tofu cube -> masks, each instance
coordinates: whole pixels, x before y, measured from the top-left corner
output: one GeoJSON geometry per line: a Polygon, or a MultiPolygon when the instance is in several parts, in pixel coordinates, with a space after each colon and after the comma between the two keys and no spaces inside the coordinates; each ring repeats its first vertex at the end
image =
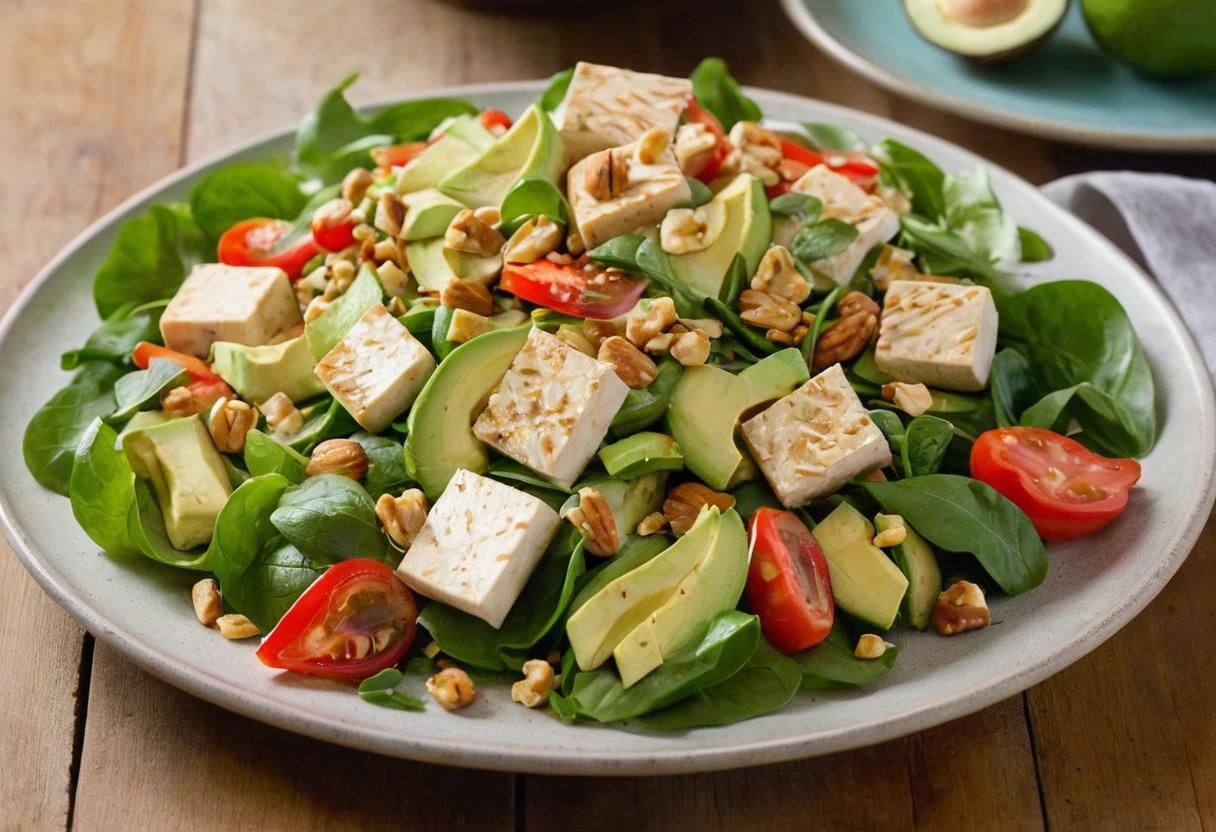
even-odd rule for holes
{"type": "Polygon", "coordinates": [[[639,144],[635,143],[594,153],[573,166],[568,174],[568,197],[575,224],[586,248],[591,249],[615,237],[633,232],[645,226],[657,225],[670,209],[691,204],[691,190],[669,145],[653,163],[647,164],[638,159],[639,144]],[[599,200],[588,189],[588,180],[598,178],[594,172],[615,164],[618,170],[622,160],[628,173],[624,186],[615,198],[599,200]]]}
{"type": "Polygon", "coordinates": [[[270,342],[271,338],[301,320],[299,305],[288,277],[281,269],[266,267],[238,267],[219,264],[196,265],[165,309],[159,322],[165,347],[203,359],[207,358],[212,344],[217,341],[232,342],[248,346],[260,346],[270,342]]]}
{"type": "Polygon", "coordinates": [[[691,80],[637,72],[608,66],[578,62],[564,99],[552,116],[561,134],[571,161],[575,162],[595,152],[629,143],[653,127],[661,127],[673,136],[692,92],[691,80]]]}
{"type": "Polygon", "coordinates": [[[867,254],[873,247],[891,240],[900,230],[899,216],[886,205],[880,197],[869,194],[843,176],[832,171],[826,165],[819,165],[806,173],[792,187],[793,191],[814,196],[823,202],[822,219],[837,219],[857,227],[858,236],[844,252],[810,263],[812,268],[840,285],[848,285],[867,254]]]}
{"type": "Polygon", "coordinates": [[[980,286],[922,281],[893,280],[886,293],[874,361],[881,370],[899,381],[958,391],[981,391],[987,386],[990,368],[995,353],[998,329],[998,315],[990,289],[980,286]]]}
{"type": "Polygon", "coordinates": [[[575,482],[595,454],[629,389],[610,366],[590,357],[540,329],[533,329],[474,425],[474,435],[500,452],[568,489],[575,482]]]}
{"type": "Polygon", "coordinates": [[[742,425],[743,438],[781,503],[791,509],[834,492],[853,477],[889,465],[892,459],[887,439],[870,418],[867,411],[848,382],[840,365],[835,364],[742,425]]]}
{"type": "Polygon", "coordinates": [[[497,629],[502,623],[562,522],[555,511],[535,496],[460,468],[432,508],[425,523],[397,569],[397,574],[411,589],[481,619],[497,629]]]}
{"type": "Polygon", "coordinates": [[[317,363],[315,373],[329,391],[364,429],[379,433],[411,405],[436,367],[434,359],[424,346],[380,303],[370,308],[337,345],[317,363]]]}

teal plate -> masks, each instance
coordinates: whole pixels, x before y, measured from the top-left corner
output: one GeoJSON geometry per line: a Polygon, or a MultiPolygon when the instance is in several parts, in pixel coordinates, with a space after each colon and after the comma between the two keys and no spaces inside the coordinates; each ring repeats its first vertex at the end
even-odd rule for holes
{"type": "Polygon", "coordinates": [[[1170,151],[1216,151],[1216,76],[1185,82],[1158,82],[1140,76],[1103,53],[1087,32],[1078,2],[1073,2],[1062,28],[1040,49],[1008,63],[986,66],[965,60],[930,45],[916,34],[897,0],[781,0],[794,24],[823,51],[854,71],[899,94],[966,117],[1047,138],[1107,148],[1170,151]]]}

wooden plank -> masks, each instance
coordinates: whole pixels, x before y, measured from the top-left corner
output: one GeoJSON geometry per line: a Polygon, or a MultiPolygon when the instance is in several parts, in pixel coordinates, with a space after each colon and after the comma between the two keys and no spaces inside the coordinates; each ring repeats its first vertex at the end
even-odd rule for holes
{"type": "Polygon", "coordinates": [[[1216,662],[1204,643],[1214,624],[1210,590],[1216,577],[1216,521],[1210,521],[1196,549],[1160,597],[1113,639],[1080,662],[1028,692],[1046,811],[1052,830],[1097,830],[1116,829],[1195,830],[1211,828],[1216,819],[1216,728],[1211,717],[1216,704],[1216,662]]]}
{"type": "MultiPolygon", "coordinates": [[[[0,210],[9,221],[0,226],[0,245],[6,256],[6,275],[0,283],[0,309],[6,308],[39,267],[89,222],[127,194],[176,166],[190,28],[189,4],[163,4],[150,0],[67,0],[53,4],[6,4],[0,40],[0,210]]],[[[0,686],[0,759],[6,761],[0,783],[0,829],[63,829],[69,822],[74,757],[80,690],[84,633],[35,584],[6,545],[0,544],[0,643],[18,647],[4,652],[5,685],[0,686]]]]}

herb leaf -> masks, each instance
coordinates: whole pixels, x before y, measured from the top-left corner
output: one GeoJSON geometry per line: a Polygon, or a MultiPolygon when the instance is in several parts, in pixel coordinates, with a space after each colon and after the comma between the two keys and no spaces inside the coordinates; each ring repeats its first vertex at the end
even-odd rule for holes
{"type": "Polygon", "coordinates": [[[812,263],[839,254],[847,249],[859,237],[859,231],[855,226],[837,219],[824,219],[802,227],[797,233],[791,245],[791,254],[806,263],[812,263]]]}
{"type": "Polygon", "coordinates": [[[759,121],[763,116],[760,107],[743,93],[735,79],[730,75],[728,66],[722,59],[710,57],[703,60],[694,70],[691,76],[694,96],[699,104],[719,119],[724,129],[728,131],[739,121],[759,121]]]}

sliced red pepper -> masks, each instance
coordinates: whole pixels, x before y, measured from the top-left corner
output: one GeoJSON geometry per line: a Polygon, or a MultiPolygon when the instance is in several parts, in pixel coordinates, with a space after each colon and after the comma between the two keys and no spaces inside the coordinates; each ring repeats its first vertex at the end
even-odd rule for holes
{"type": "Polygon", "coordinates": [[[274,267],[282,269],[292,281],[299,278],[306,264],[322,250],[317,244],[311,233],[293,234],[293,225],[281,219],[251,218],[237,223],[221,236],[218,246],[218,257],[221,263],[233,266],[274,267]]]}
{"type": "Polygon", "coordinates": [[[508,263],[504,266],[500,283],[500,288],[534,304],[573,316],[605,320],[628,313],[637,303],[646,287],[648,281],[634,281],[619,272],[608,272],[594,265],[587,257],[575,263],[560,264],[544,258],[528,264],[508,263]]]}

